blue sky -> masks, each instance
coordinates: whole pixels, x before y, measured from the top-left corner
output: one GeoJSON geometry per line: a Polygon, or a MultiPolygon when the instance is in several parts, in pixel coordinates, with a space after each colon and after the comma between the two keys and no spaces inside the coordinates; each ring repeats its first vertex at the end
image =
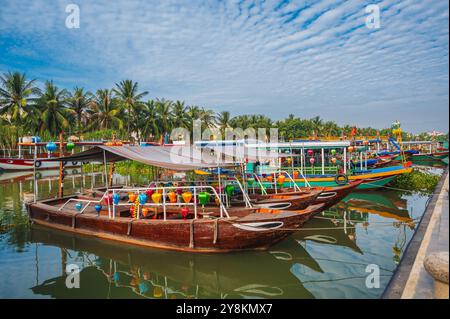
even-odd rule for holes
{"type": "Polygon", "coordinates": [[[141,89],[149,91],[149,96],[185,100],[187,104],[195,104],[217,110],[228,110],[234,114],[260,113],[275,119],[281,119],[292,113],[300,117],[320,116],[339,123],[362,126],[385,127],[398,118],[405,129],[414,132],[429,130],[448,131],[449,101],[448,48],[449,10],[447,1],[388,1],[285,1],[277,0],[255,1],[174,0],[154,1],[104,1],[0,0],[0,72],[19,70],[41,82],[49,78],[62,87],[83,86],[91,90],[111,87],[122,79],[129,78],[139,82],[141,89]],[[365,26],[365,6],[376,2],[381,8],[381,29],[370,29],[365,26]],[[66,4],[74,3],[80,6],[80,29],[65,28],[66,4]]]}

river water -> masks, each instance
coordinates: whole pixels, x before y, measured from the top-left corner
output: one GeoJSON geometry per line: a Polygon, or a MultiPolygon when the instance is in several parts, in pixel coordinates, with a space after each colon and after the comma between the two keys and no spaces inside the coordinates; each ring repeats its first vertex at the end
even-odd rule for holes
{"type": "MultiPolygon", "coordinates": [[[[262,298],[379,298],[387,285],[425,209],[429,197],[408,192],[381,190],[352,193],[337,205],[315,217],[292,236],[263,252],[247,252],[223,254],[195,254],[142,248],[84,237],[29,224],[24,202],[33,198],[33,174],[23,173],[0,173],[0,298],[262,298]],[[80,288],[67,289],[65,269],[69,264],[76,264],[80,269],[80,288]]],[[[80,190],[83,180],[83,187],[101,186],[104,182],[101,174],[91,175],[68,174],[64,188],[67,193],[80,190]]],[[[38,182],[38,198],[46,198],[57,195],[57,172],[43,172],[38,182]]],[[[132,176],[131,181],[142,182],[143,176],[132,176]]],[[[119,180],[123,180],[123,176],[114,176],[119,180]]]]}

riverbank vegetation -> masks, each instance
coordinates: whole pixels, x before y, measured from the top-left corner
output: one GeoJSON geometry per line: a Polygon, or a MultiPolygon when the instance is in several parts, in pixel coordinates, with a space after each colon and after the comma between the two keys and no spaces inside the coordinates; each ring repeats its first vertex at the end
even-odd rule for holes
{"type": "MultiPolygon", "coordinates": [[[[310,119],[304,119],[291,114],[285,119],[275,121],[264,115],[244,115],[232,116],[229,111],[216,112],[202,106],[188,105],[183,101],[173,101],[162,98],[148,99],[149,92],[141,90],[137,82],[130,80],[123,80],[115,84],[114,88],[104,88],[91,92],[77,86],[71,90],[58,87],[53,81],[46,81],[43,87],[38,87],[36,80],[27,78],[22,72],[10,72],[0,76],[0,148],[15,148],[18,137],[26,135],[38,135],[43,140],[55,139],[62,130],[68,135],[76,135],[86,140],[111,139],[113,135],[120,139],[128,140],[133,137],[140,140],[161,142],[163,137],[173,129],[179,127],[191,129],[194,120],[202,120],[202,129],[216,127],[223,133],[226,128],[278,128],[280,137],[286,140],[303,137],[350,136],[353,126],[348,125],[340,126],[332,121],[325,121],[318,116],[310,119]]],[[[357,134],[364,136],[386,135],[390,132],[389,128],[378,130],[370,127],[358,128],[357,134]]],[[[432,138],[425,134],[415,136],[405,132],[404,140],[416,138],[423,140],[432,138]]],[[[443,139],[449,139],[447,134],[443,139]]]]}
{"type": "Polygon", "coordinates": [[[431,173],[423,170],[414,169],[411,173],[400,175],[388,186],[404,190],[407,190],[415,192],[419,192],[425,194],[433,194],[441,176],[436,174],[431,173]]]}

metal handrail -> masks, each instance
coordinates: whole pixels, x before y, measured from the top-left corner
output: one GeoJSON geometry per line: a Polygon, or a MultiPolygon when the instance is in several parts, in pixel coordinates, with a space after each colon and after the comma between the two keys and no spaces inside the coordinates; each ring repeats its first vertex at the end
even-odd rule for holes
{"type": "Polygon", "coordinates": [[[88,204],[83,207],[79,212],[81,215],[87,207],[92,203],[96,203],[100,204],[103,199],[104,199],[105,195],[105,193],[100,200],[95,200],[97,201],[91,200],[82,199],[72,198],[68,199],[58,210],[59,211],[61,211],[68,203],[72,201],[79,202],[87,202],[88,204]]]}
{"type": "Polygon", "coordinates": [[[260,186],[262,194],[268,195],[267,194],[266,188],[263,185],[259,177],[256,173],[253,173],[253,174],[257,181],[260,186]]]}
{"type": "MultiPolygon", "coordinates": [[[[149,190],[155,190],[153,191],[162,190],[163,192],[162,197],[163,203],[146,203],[143,205],[150,206],[163,206],[164,210],[164,220],[166,220],[166,206],[175,206],[183,203],[166,203],[166,191],[174,189],[171,187],[156,187],[142,187],[138,188],[116,189],[109,189],[112,193],[129,192],[141,192],[149,190]]],[[[216,190],[212,186],[208,185],[203,185],[201,186],[177,186],[177,188],[186,189],[194,189],[194,193],[193,196],[195,200],[190,206],[194,205],[195,215],[195,219],[197,219],[197,210],[198,204],[196,198],[198,189],[211,189],[215,197],[219,199],[220,214],[221,219],[225,213],[228,218],[230,217],[226,208],[216,190]]],[[[119,204],[115,205],[113,201],[113,214],[112,218],[115,218],[115,206],[124,206],[131,205],[134,203],[119,204]]],[[[136,213],[137,219],[139,219],[139,212],[136,213]]],[[[183,205],[188,205],[188,203],[184,203],[183,205]]]]}
{"type": "Polygon", "coordinates": [[[243,198],[246,204],[246,206],[251,208],[252,206],[250,199],[247,193],[244,189],[242,184],[236,177],[234,178],[238,185],[243,195],[243,198]]]}

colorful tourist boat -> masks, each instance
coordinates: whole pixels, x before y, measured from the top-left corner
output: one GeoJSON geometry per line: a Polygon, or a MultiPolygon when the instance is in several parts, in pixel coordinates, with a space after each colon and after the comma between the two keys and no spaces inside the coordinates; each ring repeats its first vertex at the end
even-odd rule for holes
{"type": "Polygon", "coordinates": [[[363,181],[354,181],[346,185],[334,187],[311,187],[291,188],[287,188],[275,189],[273,188],[265,189],[265,194],[249,194],[249,198],[261,199],[270,198],[274,196],[284,195],[288,195],[292,196],[297,194],[308,193],[312,191],[320,191],[319,195],[315,199],[312,203],[313,204],[325,203],[325,209],[326,209],[332,206],[340,201],[357,188],[363,181]]]}
{"type": "Polygon", "coordinates": [[[430,153],[421,153],[415,154],[411,157],[414,162],[419,161],[440,161],[448,157],[449,155],[449,151],[447,150],[442,150],[438,151],[430,153]]]}
{"type": "MultiPolygon", "coordinates": [[[[2,156],[0,156],[0,170],[11,171],[51,170],[59,168],[59,162],[52,161],[51,159],[63,155],[70,155],[76,146],[83,150],[87,147],[90,147],[104,144],[104,142],[93,141],[75,142],[62,142],[64,150],[63,154],[59,154],[60,142],[41,142],[39,137],[31,137],[28,139],[22,139],[19,141],[17,150],[6,150],[2,156]]],[[[64,163],[65,168],[72,168],[79,167],[82,163],[78,161],[68,161],[64,163]]]]}
{"type": "MultiPolygon", "coordinates": [[[[208,148],[225,156],[232,156],[236,161],[240,161],[245,164],[246,173],[255,174],[261,181],[264,187],[271,187],[278,182],[272,177],[279,172],[285,172],[293,178],[286,178],[282,185],[284,187],[294,187],[294,182],[300,185],[316,187],[336,187],[342,185],[340,178],[344,175],[344,184],[348,181],[362,181],[356,189],[369,189],[382,187],[390,182],[398,176],[412,171],[411,162],[406,162],[402,159],[398,165],[393,166],[381,165],[381,167],[369,167],[368,163],[370,159],[371,153],[368,146],[355,147],[348,141],[323,142],[319,141],[304,141],[277,143],[250,143],[242,142],[236,145],[228,145],[228,141],[216,141],[209,145],[205,142],[201,144],[203,148],[208,148]]],[[[392,153],[388,158],[392,160],[392,153]]]]}
{"type": "MultiPolygon", "coordinates": [[[[37,224],[80,234],[132,244],[165,249],[195,252],[222,252],[265,249],[287,237],[301,227],[310,217],[324,209],[325,204],[311,205],[302,210],[288,211],[256,207],[243,207],[229,208],[224,203],[222,194],[218,194],[215,188],[209,185],[198,186],[178,186],[179,196],[172,192],[173,187],[156,186],[132,189],[123,188],[106,190],[102,197],[77,195],[62,197],[27,203],[27,208],[31,221],[37,224]],[[214,197],[217,207],[209,208],[210,197],[214,197]]],[[[200,167],[214,167],[219,163],[193,162],[193,158],[178,158],[175,162],[170,149],[163,147],[144,148],[140,147],[116,147],[98,146],[89,150],[72,156],[58,158],[53,161],[87,160],[98,161],[103,158],[104,162],[130,159],[165,168],[185,171],[200,167]],[[187,162],[177,162],[182,159],[187,162]]]]}
{"type": "MultiPolygon", "coordinates": [[[[100,204],[104,200],[98,201],[93,201],[84,197],[72,196],[68,197],[45,200],[34,203],[28,203],[27,207],[31,221],[37,224],[53,228],[95,237],[144,246],[175,250],[197,252],[223,252],[259,249],[266,249],[294,232],[304,224],[312,215],[322,211],[324,204],[312,205],[302,211],[281,211],[253,208],[244,208],[231,210],[221,217],[217,212],[203,211],[180,218],[182,213],[169,210],[165,211],[162,217],[156,218],[133,217],[133,204],[127,204],[127,208],[118,209],[114,203],[110,209],[116,210],[117,216],[113,215],[100,204]],[[78,203],[85,203],[82,211],[78,209],[78,203]],[[201,219],[200,216],[209,216],[201,219]],[[101,205],[100,210],[97,205],[101,205]]],[[[148,205],[143,204],[143,209],[148,205]]]]}

